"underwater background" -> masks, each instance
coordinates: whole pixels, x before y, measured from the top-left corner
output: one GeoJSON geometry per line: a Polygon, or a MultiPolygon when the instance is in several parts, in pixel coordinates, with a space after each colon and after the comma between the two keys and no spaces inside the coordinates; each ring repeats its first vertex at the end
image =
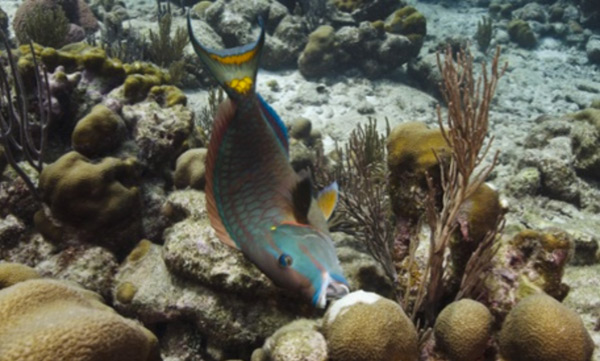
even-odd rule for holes
{"type": "Polygon", "coordinates": [[[600,2],[593,0],[491,0],[434,1],[398,0],[217,0],[213,1],[1,0],[0,5],[0,217],[0,361],[33,360],[229,360],[276,361],[432,360],[577,361],[600,360],[600,55],[600,2]],[[213,49],[234,48],[258,40],[262,18],[267,32],[255,88],[286,124],[291,166],[299,173],[309,168],[315,193],[335,181],[340,185],[337,206],[327,226],[351,293],[320,310],[291,290],[277,286],[240,252],[222,243],[211,226],[206,204],[206,159],[218,105],[226,98],[189,44],[187,13],[193,33],[203,46],[213,49]]]}

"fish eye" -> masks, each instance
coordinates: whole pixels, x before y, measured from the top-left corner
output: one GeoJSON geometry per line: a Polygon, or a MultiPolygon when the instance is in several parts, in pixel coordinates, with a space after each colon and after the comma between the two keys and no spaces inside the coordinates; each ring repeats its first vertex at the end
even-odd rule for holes
{"type": "Polygon", "coordinates": [[[293,258],[288,254],[284,253],[282,253],[279,257],[278,261],[280,266],[283,267],[287,267],[291,266],[293,262],[293,258]]]}

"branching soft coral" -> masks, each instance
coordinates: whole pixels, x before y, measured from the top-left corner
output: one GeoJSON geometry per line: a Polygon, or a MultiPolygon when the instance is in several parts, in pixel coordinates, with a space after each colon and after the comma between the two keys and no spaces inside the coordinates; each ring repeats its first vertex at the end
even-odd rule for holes
{"type": "Polygon", "coordinates": [[[389,124],[386,136],[379,134],[376,128],[377,122],[370,118],[365,126],[359,125],[351,134],[347,144],[343,150],[337,149],[342,159],[333,172],[327,173],[323,164],[316,164],[316,175],[317,183],[324,185],[336,179],[340,185],[340,196],[338,208],[331,228],[358,236],[362,241],[371,255],[382,265],[387,275],[393,282],[397,282],[396,270],[392,256],[394,227],[391,218],[391,213],[387,188],[388,175],[386,164],[385,142],[389,131],[389,124]]]}

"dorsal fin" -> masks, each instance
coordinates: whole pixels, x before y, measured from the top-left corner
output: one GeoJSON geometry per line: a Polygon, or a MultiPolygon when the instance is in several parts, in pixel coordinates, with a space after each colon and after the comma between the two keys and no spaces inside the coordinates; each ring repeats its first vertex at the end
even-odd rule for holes
{"type": "Polygon", "coordinates": [[[206,184],[205,188],[206,196],[206,206],[210,222],[220,240],[224,243],[234,248],[239,248],[235,242],[230,237],[221,219],[218,202],[215,196],[214,189],[214,170],[217,158],[222,141],[230,122],[234,117],[236,110],[236,106],[230,99],[226,99],[220,106],[214,120],[214,124],[208,148],[206,163],[206,184]]]}
{"type": "Polygon", "coordinates": [[[257,96],[259,100],[259,103],[264,114],[275,133],[277,137],[284,149],[287,156],[289,156],[289,143],[287,129],[285,125],[279,116],[271,106],[263,99],[261,95],[257,93],[257,96]]]}
{"type": "Polygon", "coordinates": [[[308,216],[312,200],[312,184],[310,172],[306,170],[299,172],[299,180],[296,184],[292,192],[292,198],[293,210],[295,218],[298,223],[307,224],[309,223],[308,216]]]}
{"type": "Polygon", "coordinates": [[[259,38],[255,42],[237,47],[220,50],[207,48],[200,43],[195,37],[192,30],[190,14],[188,10],[187,18],[188,32],[191,43],[196,53],[204,64],[208,67],[212,75],[224,89],[230,98],[234,99],[238,99],[254,91],[257,71],[265,39],[265,35],[264,24],[261,18],[258,19],[261,30],[259,38]]]}

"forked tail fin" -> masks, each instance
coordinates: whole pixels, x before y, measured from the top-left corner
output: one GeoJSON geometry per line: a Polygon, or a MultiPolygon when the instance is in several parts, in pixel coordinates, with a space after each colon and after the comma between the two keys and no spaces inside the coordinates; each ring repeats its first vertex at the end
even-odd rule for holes
{"type": "Polygon", "coordinates": [[[261,28],[259,37],[255,42],[237,47],[222,50],[210,49],[202,45],[194,36],[191,24],[189,11],[187,20],[189,37],[195,51],[203,63],[207,66],[214,77],[232,99],[237,99],[246,95],[254,91],[256,76],[263,47],[265,38],[264,24],[261,18],[257,19],[261,28]]]}

